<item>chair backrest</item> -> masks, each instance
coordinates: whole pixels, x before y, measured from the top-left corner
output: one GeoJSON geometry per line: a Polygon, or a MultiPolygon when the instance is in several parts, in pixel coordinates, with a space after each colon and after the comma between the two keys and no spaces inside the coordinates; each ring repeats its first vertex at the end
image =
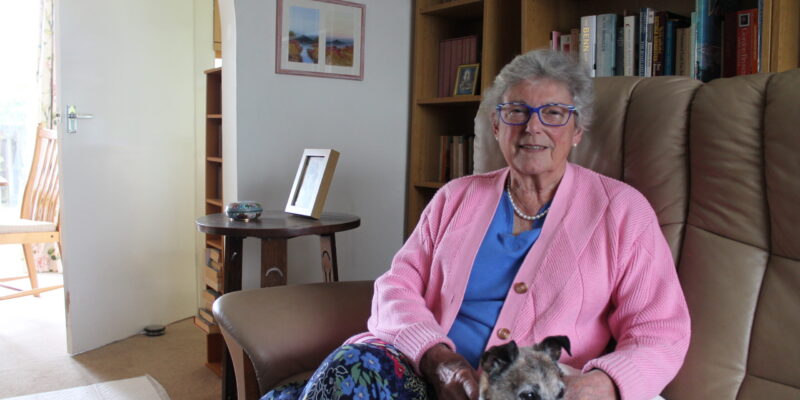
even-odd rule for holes
{"type": "Polygon", "coordinates": [[[47,129],[41,123],[37,128],[37,133],[30,173],[28,178],[23,196],[20,217],[25,219],[50,222],[58,224],[60,200],[60,190],[57,134],[55,130],[47,129]]]}

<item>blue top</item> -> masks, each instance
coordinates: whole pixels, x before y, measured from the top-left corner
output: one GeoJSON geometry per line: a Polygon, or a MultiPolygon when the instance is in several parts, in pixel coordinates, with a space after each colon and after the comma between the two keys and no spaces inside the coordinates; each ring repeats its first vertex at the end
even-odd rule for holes
{"type": "MultiPolygon", "coordinates": [[[[516,235],[513,234],[514,211],[505,191],[499,203],[493,219],[476,256],[469,278],[463,303],[448,336],[456,344],[456,352],[464,357],[477,370],[480,357],[487,343],[512,282],[527,253],[540,234],[544,218],[534,221],[532,229],[516,235]]],[[[546,204],[539,212],[543,211],[550,204],[546,204]]]]}

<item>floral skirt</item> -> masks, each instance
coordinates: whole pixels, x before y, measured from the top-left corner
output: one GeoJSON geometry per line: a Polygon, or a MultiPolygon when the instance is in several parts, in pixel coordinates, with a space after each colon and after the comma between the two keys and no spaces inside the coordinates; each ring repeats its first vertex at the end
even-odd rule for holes
{"type": "Polygon", "coordinates": [[[393,346],[381,341],[375,340],[369,342],[344,345],[338,348],[327,357],[308,381],[293,383],[276,388],[264,395],[260,400],[288,400],[309,399],[318,400],[353,399],[408,400],[413,399],[424,400],[428,399],[428,386],[423,379],[414,372],[406,357],[393,346]]]}

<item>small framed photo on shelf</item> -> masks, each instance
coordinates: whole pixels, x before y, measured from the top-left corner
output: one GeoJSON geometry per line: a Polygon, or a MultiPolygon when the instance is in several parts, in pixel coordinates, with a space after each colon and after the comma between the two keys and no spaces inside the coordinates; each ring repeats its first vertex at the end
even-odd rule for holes
{"type": "Polygon", "coordinates": [[[458,66],[455,85],[453,96],[467,95],[475,95],[478,80],[479,64],[466,64],[458,66]]]}
{"type": "Polygon", "coordinates": [[[318,219],[321,215],[339,156],[339,152],[332,149],[304,149],[285,210],[286,212],[318,219]]]}
{"type": "Polygon", "coordinates": [[[363,80],[364,58],[365,5],[341,0],[277,0],[276,45],[276,73],[358,80],[363,80]]]}

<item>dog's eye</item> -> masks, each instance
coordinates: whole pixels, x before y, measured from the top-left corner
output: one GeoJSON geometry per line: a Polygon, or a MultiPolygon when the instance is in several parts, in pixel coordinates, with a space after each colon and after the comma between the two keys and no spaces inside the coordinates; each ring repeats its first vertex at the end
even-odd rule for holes
{"type": "Polygon", "coordinates": [[[518,396],[520,400],[541,400],[540,396],[536,393],[531,391],[524,391],[526,392],[521,392],[518,396]]]}
{"type": "Polygon", "coordinates": [[[557,395],[557,399],[559,399],[563,398],[564,392],[564,388],[562,387],[557,395]]]}

